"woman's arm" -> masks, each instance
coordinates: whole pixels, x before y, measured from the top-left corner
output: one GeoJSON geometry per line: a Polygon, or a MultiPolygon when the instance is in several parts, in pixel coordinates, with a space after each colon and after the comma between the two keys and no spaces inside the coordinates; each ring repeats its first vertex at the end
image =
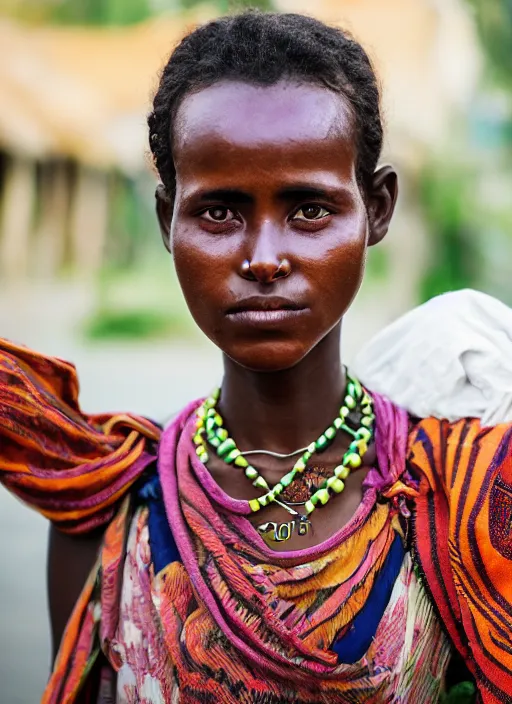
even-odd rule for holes
{"type": "Polygon", "coordinates": [[[48,596],[52,642],[52,662],[54,662],[59,648],[66,625],[90,572],[94,565],[103,539],[104,531],[100,530],[84,536],[72,536],[64,534],[51,524],[49,534],[47,576],[48,596]]]}

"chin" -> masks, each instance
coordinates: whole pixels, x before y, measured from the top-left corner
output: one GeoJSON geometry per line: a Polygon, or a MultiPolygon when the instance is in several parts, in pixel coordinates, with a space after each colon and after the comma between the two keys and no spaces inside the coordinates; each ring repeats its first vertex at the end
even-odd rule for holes
{"type": "Polygon", "coordinates": [[[301,344],[289,342],[284,343],[280,341],[268,342],[262,343],[254,343],[244,346],[239,346],[235,349],[226,349],[222,350],[229,358],[240,366],[255,372],[268,373],[285,371],[294,367],[306,357],[310,349],[301,344]]]}

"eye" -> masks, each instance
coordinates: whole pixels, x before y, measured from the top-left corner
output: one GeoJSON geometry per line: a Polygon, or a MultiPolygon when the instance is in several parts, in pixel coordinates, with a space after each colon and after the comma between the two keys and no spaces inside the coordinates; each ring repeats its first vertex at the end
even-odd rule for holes
{"type": "Polygon", "coordinates": [[[317,204],[309,204],[302,207],[297,211],[292,219],[302,221],[310,221],[319,220],[331,214],[331,212],[325,208],[317,204]]]}
{"type": "Polygon", "coordinates": [[[206,220],[211,222],[222,223],[228,222],[235,219],[233,212],[226,207],[222,206],[217,206],[210,208],[202,213],[202,217],[206,220]]]}

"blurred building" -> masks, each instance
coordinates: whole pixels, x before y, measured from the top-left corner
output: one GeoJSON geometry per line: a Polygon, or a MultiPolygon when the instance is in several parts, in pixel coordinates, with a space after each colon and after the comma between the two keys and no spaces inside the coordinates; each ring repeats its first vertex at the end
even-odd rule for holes
{"type": "Polygon", "coordinates": [[[63,263],[76,264],[82,272],[95,272],[101,265],[110,215],[110,198],[116,174],[134,179],[149,169],[146,142],[146,116],[159,70],[175,44],[188,29],[202,19],[198,14],[151,21],[137,26],[118,28],[46,27],[28,27],[4,20],[0,24],[0,45],[3,51],[0,66],[0,267],[3,275],[14,278],[36,273],[47,275],[57,272],[63,263]]]}
{"type": "MultiPolygon", "coordinates": [[[[102,265],[111,218],[113,181],[120,175],[132,180],[148,170],[145,118],[160,66],[188,27],[212,14],[207,10],[204,16],[161,18],[131,27],[100,29],[61,27],[26,27],[6,21],[0,23],[2,58],[0,65],[0,267],[3,275],[18,278],[34,273],[53,275],[66,263],[93,274],[102,265]]],[[[371,53],[384,86],[384,105],[389,137],[386,150],[406,179],[402,199],[402,216],[390,246],[391,281],[401,278],[400,297],[409,303],[420,272],[424,242],[421,217],[414,191],[414,179],[429,152],[449,139],[453,114],[464,110],[473,94],[479,66],[479,49],[469,17],[457,0],[316,0],[315,15],[349,28],[371,53]]],[[[279,0],[279,10],[310,12],[311,0],[279,0]]]]}
{"type": "MultiPolygon", "coordinates": [[[[464,110],[474,96],[481,62],[481,52],[467,2],[462,0],[335,0],[315,0],[314,14],[327,22],[336,23],[349,30],[365,47],[372,59],[382,82],[385,114],[393,156],[412,165],[421,161],[421,153],[444,140],[451,125],[454,110],[464,110]]],[[[311,0],[278,0],[280,10],[311,13],[311,0]]]]}

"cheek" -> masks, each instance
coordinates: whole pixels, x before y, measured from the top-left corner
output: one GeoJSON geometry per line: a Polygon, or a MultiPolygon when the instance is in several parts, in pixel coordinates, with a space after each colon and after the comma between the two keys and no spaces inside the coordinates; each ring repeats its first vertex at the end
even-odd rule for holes
{"type": "Polygon", "coordinates": [[[366,257],[366,237],[363,229],[356,235],[338,242],[326,251],[321,261],[315,261],[315,269],[311,271],[309,279],[313,281],[317,292],[317,304],[321,306],[327,320],[331,323],[344,315],[359,290],[364,272],[366,257]]]}
{"type": "Polygon", "coordinates": [[[193,238],[182,232],[174,232],[172,242],[172,251],[175,267],[182,290],[189,306],[202,299],[205,281],[211,268],[203,250],[197,246],[193,238]]]}
{"type": "Polygon", "coordinates": [[[191,313],[199,326],[208,334],[208,330],[215,324],[215,313],[225,296],[225,287],[230,277],[231,261],[221,242],[204,241],[203,237],[195,231],[190,231],[186,228],[177,228],[172,233],[172,251],[176,270],[179,282],[191,313]]]}

